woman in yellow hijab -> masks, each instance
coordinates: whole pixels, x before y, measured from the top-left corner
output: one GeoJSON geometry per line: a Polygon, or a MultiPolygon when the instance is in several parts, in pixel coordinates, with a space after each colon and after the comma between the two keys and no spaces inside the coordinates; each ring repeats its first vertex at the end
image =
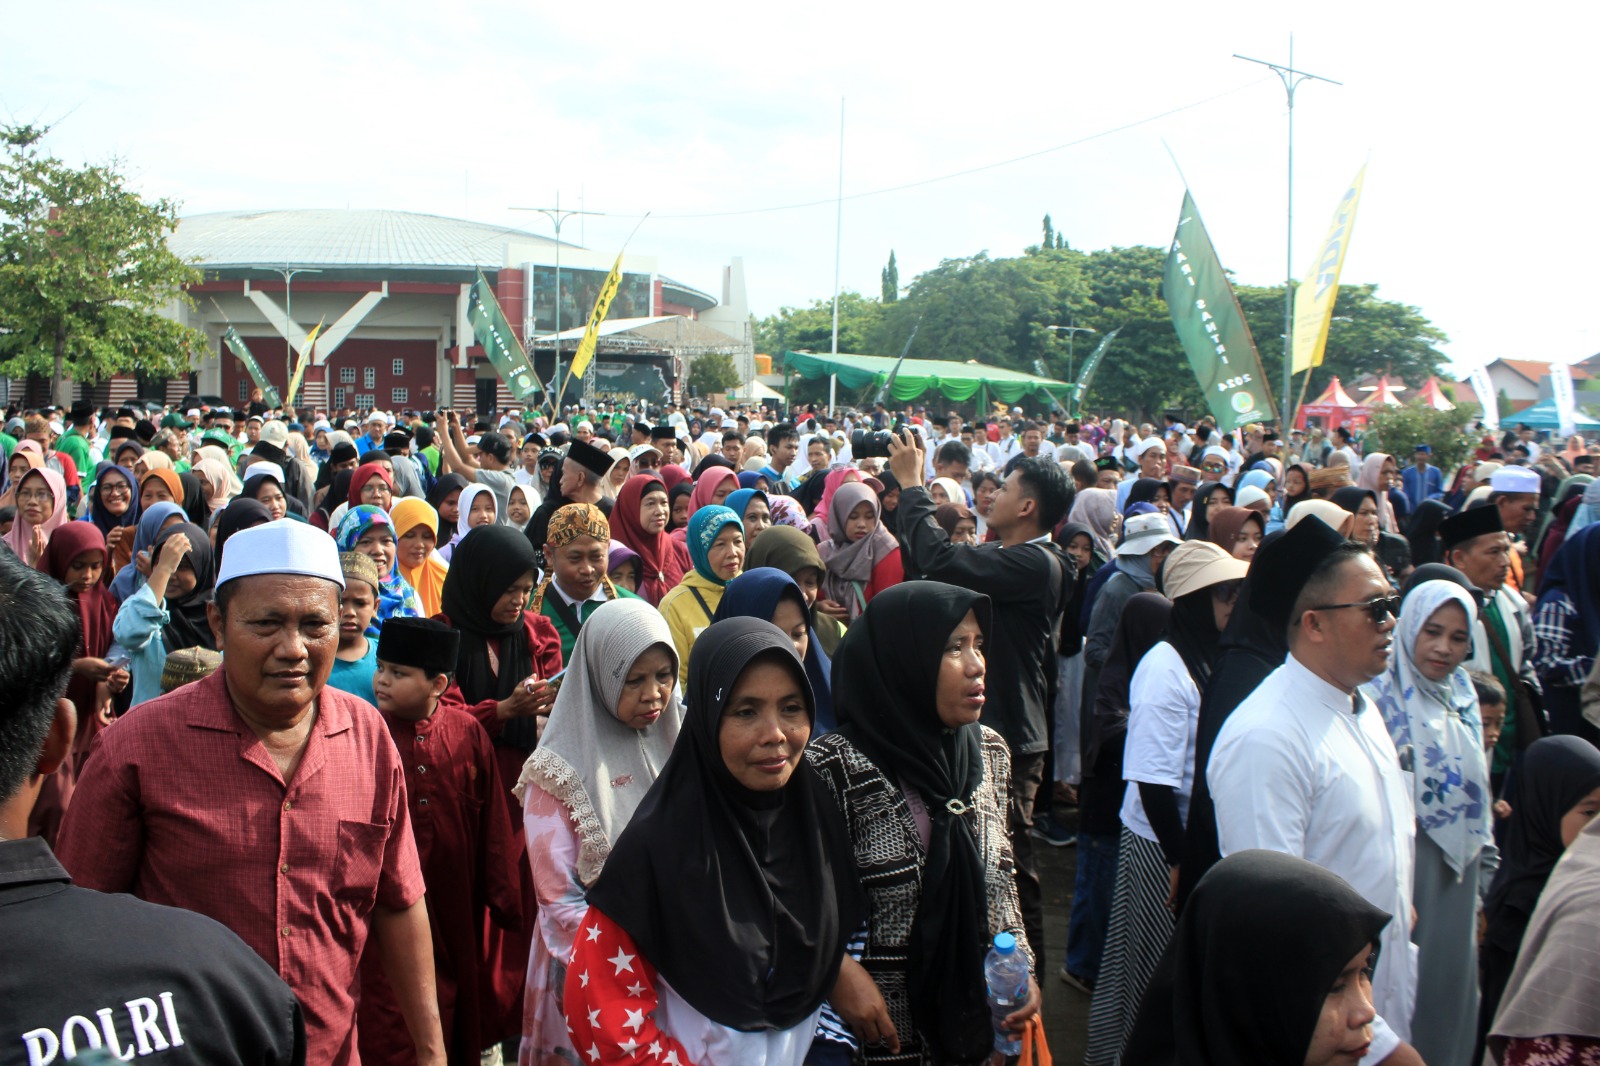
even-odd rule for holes
{"type": "Polygon", "coordinates": [[[441,612],[442,590],[448,566],[435,550],[439,518],[436,510],[422,498],[404,497],[394,503],[390,516],[397,538],[396,570],[415,589],[425,617],[433,617],[441,612]]]}

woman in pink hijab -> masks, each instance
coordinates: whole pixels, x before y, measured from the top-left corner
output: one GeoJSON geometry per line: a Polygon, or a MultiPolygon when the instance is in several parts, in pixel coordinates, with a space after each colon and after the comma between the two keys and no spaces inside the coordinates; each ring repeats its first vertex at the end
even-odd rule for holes
{"type": "Polygon", "coordinates": [[[43,466],[27,471],[14,488],[14,497],[17,514],[11,530],[4,535],[3,541],[18,557],[32,566],[42,569],[45,552],[51,533],[67,520],[67,489],[62,474],[43,466]]]}
{"type": "MultiPolygon", "coordinates": [[[[690,517],[703,507],[719,504],[732,492],[739,488],[736,472],[728,466],[714,465],[707,467],[696,481],[690,500],[690,517]]],[[[687,525],[671,531],[670,536],[676,544],[683,549],[683,558],[687,560],[687,525]]]]}

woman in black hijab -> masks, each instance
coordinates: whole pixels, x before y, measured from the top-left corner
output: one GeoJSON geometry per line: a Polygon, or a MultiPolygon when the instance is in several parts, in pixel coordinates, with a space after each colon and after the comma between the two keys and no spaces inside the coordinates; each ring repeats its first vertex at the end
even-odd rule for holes
{"type": "Polygon", "coordinates": [[[1146,503],[1165,511],[1170,498],[1166,482],[1155,478],[1138,478],[1132,485],[1123,506],[1123,514],[1127,514],[1129,508],[1138,503],[1146,503]]]}
{"type": "Polygon", "coordinates": [[[253,498],[237,497],[218,513],[211,533],[214,543],[215,566],[220,570],[224,547],[228,539],[237,532],[272,521],[267,507],[253,498]]]}
{"type": "Polygon", "coordinates": [[[332,533],[333,527],[331,515],[340,505],[348,503],[349,487],[354,475],[354,470],[341,470],[334,475],[328,490],[319,503],[311,518],[311,524],[332,533]]]}
{"type": "Polygon", "coordinates": [[[216,651],[215,638],[207,618],[207,605],[212,601],[215,582],[215,569],[212,550],[208,536],[200,526],[189,523],[180,523],[163,529],[155,541],[151,553],[152,563],[159,558],[164,544],[179,532],[189,539],[190,549],[183,562],[194,572],[194,584],[192,590],[180,596],[167,595],[164,600],[169,619],[162,632],[166,653],[194,646],[216,651]]]}
{"type": "Polygon", "coordinates": [[[1199,882],[1147,990],[1122,1060],[1141,1066],[1321,1066],[1350,1061],[1371,1038],[1372,1003],[1368,976],[1380,933],[1392,917],[1374,907],[1338,876],[1303,859],[1275,852],[1252,850],[1234,854],[1217,865],[1199,882]]]}
{"type": "Polygon", "coordinates": [[[1588,820],[1577,812],[1592,814],[1600,803],[1600,751],[1587,741],[1569,734],[1542,738],[1529,746],[1514,769],[1512,811],[1506,829],[1501,860],[1484,905],[1486,929],[1480,950],[1481,993],[1477,1046],[1472,1062],[1482,1061],[1486,1031],[1493,1020],[1516,960],[1525,932],[1549,876],[1570,843],[1588,820]]]}
{"type": "Polygon", "coordinates": [[[1210,482],[1199,487],[1190,506],[1188,522],[1185,533],[1185,540],[1209,540],[1210,512],[1214,509],[1213,502],[1218,507],[1228,507],[1232,505],[1233,492],[1230,487],[1220,482],[1210,482]]]}
{"type": "Polygon", "coordinates": [[[501,776],[517,780],[527,755],[537,746],[538,716],[548,714],[556,691],[542,682],[562,669],[559,635],[548,618],[525,610],[534,586],[533,549],[521,532],[507,525],[477,526],[458,543],[441,591],[441,619],[461,632],[454,687],[493,740],[501,776]]]}
{"type": "Polygon", "coordinates": [[[858,928],[863,912],[845,825],[822,782],[801,757],[813,723],[812,693],[790,638],[764,619],[736,618],[714,623],[695,640],[688,667],[690,700],[673,753],[616,843],[588,897],[589,911],[577,935],[564,992],[564,1011],[577,1048],[620,1045],[628,1052],[658,1042],[661,1062],[726,1063],[799,1061],[809,1046],[823,1001],[834,986],[847,939],[858,928]]]}
{"type": "MultiPolygon", "coordinates": [[[[868,889],[870,922],[862,960],[845,962],[831,1006],[856,1032],[868,1062],[979,1061],[987,1055],[995,1040],[984,983],[983,960],[994,935],[1008,931],[1031,958],[1016,892],[1007,819],[1010,757],[1000,735],[981,725],[984,668],[982,641],[990,626],[990,602],[986,596],[937,582],[905,582],[878,595],[848,630],[834,657],[833,690],[840,729],[811,743],[806,758],[820,772],[851,829],[854,852],[868,889]]],[[[1027,1005],[1011,1017],[1019,1027],[1038,1010],[1039,990],[1032,983],[1027,1005]]]]}
{"type": "Polygon", "coordinates": [[[184,490],[183,499],[180,503],[189,521],[203,529],[207,527],[210,521],[210,506],[205,496],[203,484],[197,475],[187,472],[181,472],[178,476],[184,490]]]}
{"type": "Polygon", "coordinates": [[[1451,513],[1450,507],[1438,500],[1426,500],[1419,504],[1405,527],[1405,537],[1409,544],[1412,564],[1418,566],[1442,562],[1442,550],[1437,534],[1438,527],[1451,513]]]}

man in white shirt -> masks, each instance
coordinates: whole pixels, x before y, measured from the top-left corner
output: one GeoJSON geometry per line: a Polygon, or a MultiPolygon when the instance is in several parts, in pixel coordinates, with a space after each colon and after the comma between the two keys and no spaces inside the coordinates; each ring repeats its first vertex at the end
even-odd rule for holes
{"type": "Polygon", "coordinates": [[[998,421],[999,437],[997,441],[988,443],[986,449],[996,469],[1003,469],[1008,460],[1021,450],[1021,442],[1012,434],[1013,423],[1009,417],[1003,417],[998,421]]]}
{"type": "Polygon", "coordinates": [[[1365,547],[1346,541],[1296,560],[1296,574],[1253,593],[1251,604],[1274,621],[1286,616],[1290,656],[1235,710],[1222,727],[1206,771],[1215,811],[1221,854],[1264,848],[1307,859],[1344,878],[1371,903],[1390,913],[1372,983],[1373,1003],[1379,1014],[1372,1027],[1371,1061],[1420,1062],[1407,1045],[1418,977],[1411,937],[1415,817],[1410,792],[1382,717],[1358,687],[1387,668],[1398,599],[1365,547]]]}

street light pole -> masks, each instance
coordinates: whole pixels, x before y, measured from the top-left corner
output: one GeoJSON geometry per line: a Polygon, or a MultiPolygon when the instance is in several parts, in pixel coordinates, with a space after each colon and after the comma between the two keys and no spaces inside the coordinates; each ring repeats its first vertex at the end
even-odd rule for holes
{"type": "Polygon", "coordinates": [[[296,328],[292,315],[292,292],[291,285],[292,277],[299,273],[321,273],[321,269],[311,268],[268,267],[268,269],[278,273],[283,276],[285,283],[285,308],[286,326],[285,330],[286,360],[285,368],[286,372],[284,391],[281,400],[288,400],[288,388],[293,378],[293,357],[290,333],[296,328]]]}
{"type": "MultiPolygon", "coordinates": [[[[584,210],[564,210],[559,207],[559,191],[555,200],[556,206],[551,208],[527,208],[513,207],[509,210],[535,212],[543,214],[552,221],[555,234],[555,285],[554,340],[555,348],[554,379],[559,382],[561,365],[561,286],[560,271],[561,227],[567,219],[576,216],[604,216],[603,212],[592,212],[584,210]]],[[[556,399],[546,389],[546,394],[551,403],[552,414],[558,421],[561,413],[555,409],[556,399]]],[[[530,290],[525,297],[531,304],[534,294],[530,290]]],[[[531,346],[532,338],[527,338],[531,346]]]]}
{"type": "MultiPolygon", "coordinates": [[[[1074,383],[1072,379],[1074,367],[1073,353],[1075,334],[1079,332],[1094,334],[1098,331],[1091,327],[1078,327],[1074,324],[1065,326],[1055,325],[1045,326],[1047,330],[1057,332],[1067,332],[1069,340],[1068,385],[1072,387],[1074,383]]],[[[1073,397],[1070,390],[1068,395],[1069,405],[1073,397]]],[[[1069,406],[1067,413],[1070,418],[1072,413],[1069,406]]]]}
{"type": "Polygon", "coordinates": [[[1287,64],[1279,64],[1246,57],[1236,53],[1233,57],[1267,67],[1279,75],[1286,92],[1288,107],[1286,266],[1283,390],[1281,422],[1286,435],[1294,413],[1291,408],[1293,363],[1293,294],[1292,231],[1293,209],[1293,128],[1295,89],[1305,80],[1315,80],[1342,86],[1343,82],[1293,69],[1293,38],[1291,34],[1289,49],[1289,60],[1287,64]]]}

